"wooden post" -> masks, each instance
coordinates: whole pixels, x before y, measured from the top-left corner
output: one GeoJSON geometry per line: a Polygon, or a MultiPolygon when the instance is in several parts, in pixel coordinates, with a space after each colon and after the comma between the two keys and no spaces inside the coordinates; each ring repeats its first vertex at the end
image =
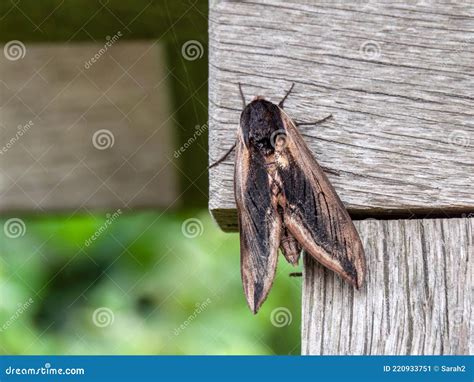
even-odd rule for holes
{"type": "Polygon", "coordinates": [[[366,251],[367,271],[366,285],[358,291],[307,257],[306,261],[303,294],[302,354],[471,354],[474,349],[472,339],[474,319],[472,280],[473,282],[474,219],[415,219],[411,220],[369,220],[356,222],[366,251]]]}
{"type": "MultiPolygon", "coordinates": [[[[234,143],[241,107],[237,85],[240,81],[248,101],[258,94],[277,102],[294,81],[295,88],[285,105],[286,111],[298,121],[312,121],[333,113],[334,119],[314,128],[304,128],[303,135],[321,165],[337,170],[341,175],[329,177],[352,216],[362,220],[356,224],[366,247],[368,268],[367,284],[357,292],[307,257],[305,264],[303,299],[302,350],[305,354],[472,354],[474,325],[472,302],[473,223],[469,216],[474,210],[472,187],[474,180],[472,148],[474,107],[472,70],[474,39],[474,4],[466,0],[441,4],[435,3],[392,4],[376,0],[356,4],[335,2],[275,1],[239,2],[213,0],[210,9],[210,163],[220,156],[234,143]]],[[[232,231],[237,229],[233,187],[233,159],[232,155],[225,163],[210,170],[210,211],[223,230],[232,231]]]]}

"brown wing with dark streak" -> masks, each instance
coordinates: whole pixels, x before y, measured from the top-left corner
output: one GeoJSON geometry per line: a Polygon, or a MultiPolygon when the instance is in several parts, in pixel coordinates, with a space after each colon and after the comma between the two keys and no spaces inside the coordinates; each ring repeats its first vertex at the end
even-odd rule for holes
{"type": "Polygon", "coordinates": [[[272,285],[276,269],[278,249],[280,243],[281,227],[281,218],[277,215],[270,189],[270,183],[263,156],[254,148],[247,149],[241,138],[237,144],[235,172],[235,195],[238,213],[241,255],[241,272],[243,285],[248,305],[255,314],[266,298],[272,285]]]}
{"type": "Polygon", "coordinates": [[[358,288],[363,284],[365,272],[365,259],[363,247],[358,234],[343,204],[321,168],[316,161],[291,119],[281,110],[282,117],[287,135],[284,146],[276,147],[275,158],[278,164],[278,172],[284,188],[285,202],[283,217],[283,223],[290,232],[309,254],[322,264],[340,275],[358,288]]]}

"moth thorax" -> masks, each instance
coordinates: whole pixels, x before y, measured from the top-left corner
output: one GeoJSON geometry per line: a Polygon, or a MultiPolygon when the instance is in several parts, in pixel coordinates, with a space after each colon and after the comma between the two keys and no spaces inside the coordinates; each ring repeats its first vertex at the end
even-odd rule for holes
{"type": "Polygon", "coordinates": [[[275,160],[279,168],[284,168],[284,169],[288,167],[289,165],[288,157],[282,152],[280,151],[275,151],[275,160]]]}
{"type": "Polygon", "coordinates": [[[269,155],[273,154],[274,150],[274,146],[272,144],[270,139],[266,138],[261,138],[263,139],[255,140],[251,139],[251,144],[252,144],[259,149],[258,150],[264,154],[265,155],[269,155]]]}

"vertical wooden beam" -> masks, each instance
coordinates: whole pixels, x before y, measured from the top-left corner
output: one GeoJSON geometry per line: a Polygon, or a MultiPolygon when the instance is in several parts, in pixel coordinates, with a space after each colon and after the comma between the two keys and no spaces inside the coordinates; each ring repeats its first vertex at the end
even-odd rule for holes
{"type": "Polygon", "coordinates": [[[439,354],[471,354],[474,350],[473,336],[474,328],[473,290],[474,219],[433,219],[388,221],[368,220],[357,222],[356,226],[360,233],[366,250],[367,264],[367,276],[365,285],[359,292],[306,255],[303,291],[302,353],[315,355],[330,354],[394,354],[398,355],[439,354]]]}

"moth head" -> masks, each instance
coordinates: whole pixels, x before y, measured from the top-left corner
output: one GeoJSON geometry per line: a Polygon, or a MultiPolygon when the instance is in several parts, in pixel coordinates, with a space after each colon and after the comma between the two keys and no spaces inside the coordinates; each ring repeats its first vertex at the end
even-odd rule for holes
{"type": "Polygon", "coordinates": [[[279,107],[275,104],[266,100],[262,97],[257,97],[245,107],[241,114],[240,123],[245,144],[248,148],[250,144],[267,153],[273,152],[274,146],[271,139],[274,132],[277,131],[284,131],[284,127],[279,107]]]}

